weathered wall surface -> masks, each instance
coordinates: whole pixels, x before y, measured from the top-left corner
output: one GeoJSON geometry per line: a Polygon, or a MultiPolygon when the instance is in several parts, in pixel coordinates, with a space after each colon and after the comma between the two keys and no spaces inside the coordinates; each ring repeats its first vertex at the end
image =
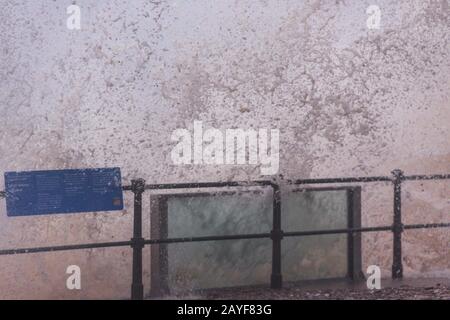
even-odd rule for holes
{"type": "MultiPolygon", "coordinates": [[[[289,178],[386,174],[398,166],[408,173],[431,173],[450,172],[450,85],[449,4],[447,0],[411,1],[290,0],[162,1],[75,1],[81,8],[81,30],[68,30],[66,8],[73,1],[27,0],[0,0],[0,171],[115,166],[122,167],[125,182],[139,176],[151,182],[203,181],[260,179],[260,169],[254,166],[174,166],[170,157],[172,131],[177,128],[192,128],[193,120],[202,120],[205,126],[219,128],[280,128],[280,173],[289,178]],[[369,30],[366,26],[366,8],[373,3],[381,8],[381,29],[369,30]]],[[[129,296],[131,258],[129,249],[101,249],[76,252],[0,257],[0,298],[124,298],[129,296]],[[77,263],[82,269],[82,291],[75,292],[65,289],[65,267],[77,263]]],[[[7,219],[3,200],[0,209],[0,247],[4,248],[129,238],[131,233],[131,212],[7,219]]],[[[450,275],[449,230],[435,231],[412,231],[405,234],[405,275],[450,275]]],[[[404,216],[406,222],[448,221],[450,188],[448,183],[413,183],[405,188],[404,216]]],[[[364,225],[391,223],[392,203],[391,186],[364,187],[364,225]]],[[[364,236],[364,265],[380,264],[384,276],[389,276],[391,260],[391,235],[379,233],[364,236]]]]}

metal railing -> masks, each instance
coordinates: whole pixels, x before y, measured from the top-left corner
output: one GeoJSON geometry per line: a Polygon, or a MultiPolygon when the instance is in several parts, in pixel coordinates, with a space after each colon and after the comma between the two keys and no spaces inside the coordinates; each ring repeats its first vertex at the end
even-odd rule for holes
{"type": "MultiPolygon", "coordinates": [[[[225,240],[237,240],[270,238],[272,242],[272,270],[270,284],[271,288],[277,289],[282,287],[281,259],[281,241],[285,237],[323,235],[330,234],[345,234],[351,235],[367,232],[391,231],[393,235],[393,250],[392,279],[398,279],[403,277],[402,255],[402,231],[410,229],[443,228],[450,227],[450,222],[403,225],[402,221],[401,208],[401,184],[406,181],[429,180],[439,180],[450,179],[450,174],[420,175],[405,176],[401,170],[395,169],[390,176],[310,179],[288,180],[288,184],[299,185],[358,183],[381,182],[389,182],[393,184],[394,197],[393,212],[393,224],[389,226],[361,227],[353,227],[338,229],[316,230],[292,232],[283,232],[281,225],[281,195],[280,186],[272,181],[230,182],[188,183],[164,184],[146,184],[144,179],[132,180],[131,185],[122,186],[124,191],[131,191],[134,195],[133,237],[128,241],[122,241],[68,245],[0,250],[0,255],[7,255],[87,249],[130,246],[133,250],[132,271],[131,300],[140,300],[144,298],[144,290],[142,278],[142,250],[147,245],[225,240]],[[143,239],[142,234],[142,195],[147,190],[190,189],[230,187],[256,187],[265,186],[273,188],[273,214],[272,229],[270,233],[245,234],[157,239],[143,239]]],[[[0,192],[0,198],[6,197],[5,192],[0,192]]]]}

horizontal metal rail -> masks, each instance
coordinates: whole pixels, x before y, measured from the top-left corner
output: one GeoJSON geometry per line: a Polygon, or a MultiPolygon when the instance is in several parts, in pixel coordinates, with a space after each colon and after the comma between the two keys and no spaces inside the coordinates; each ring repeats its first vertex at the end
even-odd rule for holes
{"type": "MultiPolygon", "coordinates": [[[[82,249],[89,249],[113,247],[130,246],[132,245],[132,241],[118,241],[116,242],[109,242],[55,246],[30,248],[12,249],[0,250],[0,255],[10,255],[31,253],[46,252],[64,251],[82,249]]],[[[254,234],[243,234],[216,236],[186,237],[155,239],[143,239],[142,243],[146,245],[193,242],[217,241],[224,240],[242,240],[267,238],[271,238],[272,234],[270,233],[258,233],[254,234]]],[[[301,231],[283,232],[282,236],[286,237],[301,236],[328,235],[336,234],[355,233],[389,231],[393,231],[393,226],[379,226],[375,227],[351,228],[317,230],[301,231]]],[[[416,229],[439,228],[443,228],[450,227],[450,223],[435,223],[433,224],[418,224],[404,225],[402,229],[416,229]]]]}
{"type": "Polygon", "coordinates": [[[407,230],[408,229],[415,229],[434,228],[443,228],[450,227],[450,223],[434,223],[430,224],[419,224],[405,225],[404,224],[403,229],[407,230]]]}
{"type": "Polygon", "coordinates": [[[169,238],[159,239],[149,239],[144,241],[145,244],[157,244],[174,243],[197,242],[213,241],[222,240],[238,240],[253,239],[270,238],[272,233],[258,233],[256,234],[240,234],[234,235],[212,236],[190,237],[169,238]]]}
{"type": "MultiPolygon", "coordinates": [[[[286,180],[292,184],[322,184],[345,183],[352,183],[365,182],[363,183],[372,182],[392,182],[394,178],[387,176],[371,176],[367,177],[354,177],[332,178],[324,178],[308,179],[286,180]]],[[[416,175],[402,176],[400,180],[406,181],[429,180],[441,180],[450,179],[450,174],[432,174],[430,175],[416,175]]]]}
{"type": "Polygon", "coordinates": [[[11,255],[31,253],[46,252],[65,251],[83,249],[105,248],[110,247],[130,246],[132,242],[130,241],[118,241],[116,242],[90,243],[86,244],[62,245],[58,246],[38,247],[29,248],[13,249],[8,249],[0,250],[0,255],[11,255]]]}
{"type": "MultiPolygon", "coordinates": [[[[275,183],[271,181],[267,181],[261,180],[263,181],[236,181],[214,182],[192,183],[180,183],[158,184],[146,184],[144,188],[146,190],[176,189],[190,189],[203,188],[207,188],[238,187],[248,187],[267,186],[271,186],[275,183]]],[[[130,185],[123,186],[123,190],[132,190],[132,186],[130,185]]]]}
{"type": "Polygon", "coordinates": [[[309,179],[287,180],[289,183],[297,185],[302,184],[323,184],[342,183],[346,183],[369,182],[391,182],[393,178],[385,176],[375,176],[371,177],[358,177],[336,178],[325,178],[309,179]]]}
{"type": "Polygon", "coordinates": [[[450,174],[435,174],[431,175],[415,175],[403,176],[403,178],[402,179],[406,181],[419,180],[443,180],[450,179],[450,174]]]}

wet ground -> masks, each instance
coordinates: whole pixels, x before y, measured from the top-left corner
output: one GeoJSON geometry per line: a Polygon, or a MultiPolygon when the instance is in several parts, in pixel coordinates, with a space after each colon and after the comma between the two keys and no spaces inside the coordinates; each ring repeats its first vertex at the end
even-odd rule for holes
{"type": "Polygon", "coordinates": [[[223,299],[227,300],[232,299],[244,300],[263,299],[276,300],[280,299],[285,300],[450,300],[450,279],[420,279],[398,280],[382,279],[382,288],[378,290],[368,290],[364,281],[358,284],[353,284],[346,282],[331,282],[318,284],[314,283],[299,285],[287,285],[285,288],[276,290],[265,287],[253,288],[234,288],[210,290],[201,293],[191,294],[183,294],[166,297],[166,299],[223,299]]]}

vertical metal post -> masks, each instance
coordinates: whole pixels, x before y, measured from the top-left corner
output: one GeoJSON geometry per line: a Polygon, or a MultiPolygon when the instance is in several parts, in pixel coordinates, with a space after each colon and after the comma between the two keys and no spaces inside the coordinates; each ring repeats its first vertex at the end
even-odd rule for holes
{"type": "Polygon", "coordinates": [[[394,206],[393,229],[392,227],[393,235],[393,254],[392,275],[392,279],[400,279],[403,277],[402,254],[402,242],[401,244],[402,237],[403,227],[401,215],[401,185],[403,177],[403,173],[400,169],[396,169],[392,171],[393,176],[394,192],[394,206]]]}
{"type": "MultiPolygon", "coordinates": [[[[349,232],[347,236],[347,275],[350,280],[355,281],[359,281],[365,279],[362,269],[361,253],[362,241],[361,233],[357,233],[349,232]]],[[[347,189],[347,212],[348,216],[347,225],[348,229],[361,228],[361,187],[352,187],[347,189]]]]}
{"type": "Polygon", "coordinates": [[[272,265],[271,284],[271,288],[277,289],[282,287],[281,260],[281,241],[283,238],[283,232],[281,228],[281,195],[279,186],[273,183],[273,225],[271,233],[272,245],[272,265]]]}
{"type": "MultiPolygon", "coordinates": [[[[157,244],[151,245],[151,281],[150,296],[157,297],[170,294],[168,282],[168,252],[167,248],[168,244],[160,243],[162,244],[157,244]]],[[[150,223],[151,239],[164,239],[168,238],[168,201],[169,197],[164,195],[155,195],[150,198],[151,219],[150,223]]]]}
{"type": "Polygon", "coordinates": [[[142,250],[144,247],[144,239],[142,236],[142,195],[145,189],[145,180],[141,179],[132,180],[132,191],[134,194],[134,210],[133,233],[133,238],[131,239],[133,251],[132,274],[131,299],[134,300],[142,300],[143,298],[142,266],[142,250]]]}

